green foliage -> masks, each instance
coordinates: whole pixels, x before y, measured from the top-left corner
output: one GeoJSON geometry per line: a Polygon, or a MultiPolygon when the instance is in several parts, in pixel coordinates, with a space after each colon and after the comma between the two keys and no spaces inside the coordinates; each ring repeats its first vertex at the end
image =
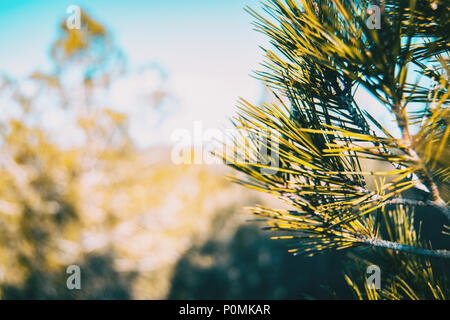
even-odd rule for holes
{"type": "MultiPolygon", "coordinates": [[[[444,260],[421,255],[412,255],[408,253],[383,250],[374,250],[368,253],[360,254],[354,258],[357,268],[349,268],[349,274],[355,274],[357,269],[363,270],[370,265],[377,264],[383,266],[382,273],[383,285],[380,290],[376,290],[368,285],[363,276],[356,285],[347,274],[345,277],[359,299],[367,298],[376,300],[383,299],[411,299],[415,300],[424,299],[447,299],[450,292],[448,274],[448,263],[444,260]],[[363,288],[360,292],[359,286],[363,288]]],[[[403,206],[399,206],[393,210],[382,210],[381,221],[383,236],[393,242],[401,243],[412,246],[430,247],[421,236],[415,223],[413,213],[403,206]]]]}
{"type": "MultiPolygon", "coordinates": [[[[444,284],[435,287],[430,264],[414,256],[437,257],[448,262],[450,251],[443,249],[435,249],[422,242],[409,220],[413,208],[423,208],[441,213],[449,222],[450,218],[448,206],[449,163],[448,148],[449,123],[448,40],[449,9],[445,1],[381,1],[381,29],[370,29],[367,24],[370,3],[350,0],[285,0],[270,0],[264,6],[265,15],[248,10],[256,19],[255,28],[269,37],[274,50],[265,49],[264,69],[256,75],[273,90],[278,102],[256,107],[244,100],[234,121],[239,133],[221,156],[230,166],[247,175],[249,179],[231,178],[246,186],[275,195],[288,203],[292,210],[279,210],[264,207],[250,208],[251,212],[266,218],[270,229],[282,233],[275,239],[289,239],[295,254],[310,255],[334,249],[379,247],[396,259],[393,263],[415,273],[408,278],[432,285],[432,298],[444,298],[444,284]],[[399,138],[384,126],[355,99],[356,90],[369,91],[395,120],[400,132],[399,138]],[[387,210],[385,226],[395,223],[387,235],[380,231],[382,213],[387,210]]],[[[394,274],[395,282],[382,294],[367,292],[367,297],[404,298],[418,298],[423,296],[409,291],[402,275],[394,274]]],[[[440,234],[443,225],[433,231],[440,234]]]]}

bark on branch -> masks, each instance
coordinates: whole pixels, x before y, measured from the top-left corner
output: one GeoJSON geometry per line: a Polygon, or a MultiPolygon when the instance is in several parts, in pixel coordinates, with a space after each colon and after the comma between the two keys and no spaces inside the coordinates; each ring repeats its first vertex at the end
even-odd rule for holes
{"type": "Polygon", "coordinates": [[[437,257],[441,258],[450,259],[450,251],[442,249],[436,250],[428,249],[417,247],[405,245],[390,241],[379,239],[372,238],[368,238],[362,241],[371,246],[388,249],[400,251],[418,255],[422,255],[432,257],[437,257]]]}

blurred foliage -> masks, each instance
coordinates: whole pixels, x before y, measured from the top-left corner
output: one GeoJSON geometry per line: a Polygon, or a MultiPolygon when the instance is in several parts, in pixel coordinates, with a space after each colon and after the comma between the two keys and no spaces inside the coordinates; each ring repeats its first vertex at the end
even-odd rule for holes
{"type": "MultiPolygon", "coordinates": [[[[6,299],[108,299],[147,298],[160,299],[167,296],[175,262],[194,244],[202,241],[209,231],[216,212],[222,210],[229,212],[238,203],[248,202],[248,193],[236,192],[233,186],[222,180],[223,169],[215,171],[201,166],[176,166],[170,163],[170,151],[168,147],[154,147],[145,150],[137,149],[128,133],[129,120],[125,114],[109,108],[104,97],[106,91],[126,70],[123,54],[112,41],[112,37],[100,23],[82,11],[82,26],[80,30],[68,30],[63,22],[55,43],[51,47],[54,72],[36,71],[25,79],[17,80],[5,75],[0,81],[0,97],[3,106],[0,123],[0,297],[6,299]],[[73,264],[81,267],[81,290],[68,290],[66,286],[66,267],[73,264]]],[[[167,93],[158,90],[159,102],[167,93]]]]}
{"type": "Polygon", "coordinates": [[[223,214],[215,224],[210,236],[207,241],[190,249],[181,257],[177,263],[168,298],[174,299],[334,299],[337,295],[342,299],[352,299],[352,293],[345,281],[342,272],[345,266],[346,259],[344,254],[338,253],[313,257],[294,257],[286,251],[283,244],[266,238],[258,225],[252,225],[239,223],[229,214],[223,214]]]}

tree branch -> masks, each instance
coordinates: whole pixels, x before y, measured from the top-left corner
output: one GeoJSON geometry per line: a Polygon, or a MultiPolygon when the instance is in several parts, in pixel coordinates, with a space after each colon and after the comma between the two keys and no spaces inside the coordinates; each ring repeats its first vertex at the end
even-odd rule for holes
{"type": "Polygon", "coordinates": [[[449,207],[445,204],[439,203],[432,201],[424,201],[412,199],[406,199],[398,198],[396,199],[389,200],[385,203],[388,204],[400,204],[410,206],[419,206],[430,207],[440,212],[449,220],[450,220],[450,212],[449,207]]]}
{"type": "MultiPolygon", "coordinates": [[[[396,118],[397,124],[400,129],[403,141],[406,146],[404,150],[409,156],[411,160],[416,161],[423,164],[422,159],[414,149],[413,146],[413,139],[409,131],[408,124],[408,120],[405,109],[398,104],[393,104],[393,112],[396,118]]],[[[439,207],[446,207],[446,205],[442,198],[440,197],[440,193],[438,188],[432,177],[423,165],[422,169],[417,171],[417,175],[422,182],[430,191],[431,200],[439,207]]],[[[447,217],[449,216],[448,209],[446,211],[442,211],[447,217]]]]}
{"type": "Polygon", "coordinates": [[[375,247],[401,251],[409,253],[418,255],[422,255],[432,257],[437,257],[441,258],[450,259],[450,251],[442,249],[436,250],[428,249],[400,244],[395,242],[379,239],[371,238],[363,239],[363,243],[365,243],[371,246],[375,247]]]}

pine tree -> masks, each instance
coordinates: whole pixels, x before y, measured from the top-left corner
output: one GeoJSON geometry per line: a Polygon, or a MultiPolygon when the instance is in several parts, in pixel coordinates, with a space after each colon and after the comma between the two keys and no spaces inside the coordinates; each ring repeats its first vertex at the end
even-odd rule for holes
{"type": "Polygon", "coordinates": [[[349,249],[353,258],[346,277],[359,299],[448,299],[450,292],[448,277],[450,212],[447,204],[449,199],[449,108],[448,53],[449,8],[446,0],[392,0],[376,1],[338,0],[269,0],[263,6],[265,14],[247,8],[256,20],[255,28],[270,38],[272,49],[264,49],[265,59],[263,70],[255,73],[273,92],[277,102],[255,106],[245,100],[240,101],[239,112],[233,119],[237,132],[220,155],[227,164],[244,174],[230,177],[235,181],[248,187],[271,194],[285,201],[292,209],[282,210],[260,206],[249,210],[262,218],[276,234],[273,239],[288,239],[292,254],[313,255],[333,250],[349,249]],[[373,265],[381,267],[383,286],[377,289],[355,273],[357,265],[373,265]],[[385,125],[356,94],[366,91],[378,101],[376,105],[395,121],[395,128],[385,125]]]}

